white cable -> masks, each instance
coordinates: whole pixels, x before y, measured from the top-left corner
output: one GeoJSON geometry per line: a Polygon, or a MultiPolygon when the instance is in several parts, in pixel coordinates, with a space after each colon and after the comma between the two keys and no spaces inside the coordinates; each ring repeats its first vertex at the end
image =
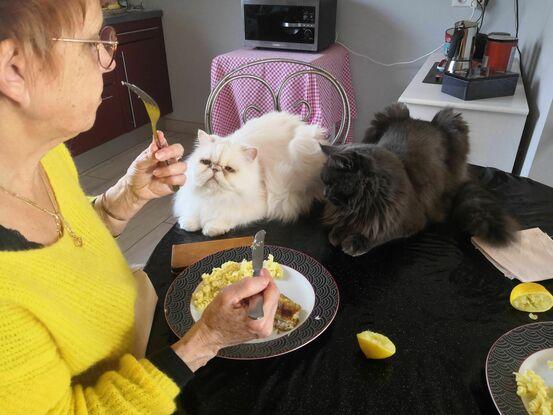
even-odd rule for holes
{"type": "Polygon", "coordinates": [[[472,0],[471,5],[472,10],[473,10],[471,15],[468,20],[472,21],[473,18],[477,8],[478,8],[476,4],[477,0],[472,0]]]}
{"type": "MultiPolygon", "coordinates": [[[[437,47],[431,51],[415,59],[408,61],[403,61],[391,63],[384,63],[374,59],[366,55],[356,52],[343,43],[338,40],[338,32],[336,32],[336,38],[335,43],[342,45],[345,48],[352,54],[366,59],[376,64],[386,67],[390,67],[398,65],[403,65],[413,63],[418,61],[429,56],[440,49],[444,46],[445,42],[441,44],[437,47]]],[[[475,11],[477,7],[472,8],[472,13],[469,19],[470,21],[474,17],[475,11]]],[[[477,0],[472,0],[471,7],[472,7],[473,2],[477,0]]]]}
{"type": "Polygon", "coordinates": [[[392,67],[392,66],[408,64],[416,62],[422,59],[427,57],[437,51],[443,47],[444,43],[443,43],[431,51],[413,60],[407,61],[403,61],[391,63],[384,63],[376,60],[366,55],[361,54],[352,50],[348,46],[336,39],[335,43],[339,44],[346,48],[351,54],[367,59],[376,64],[386,67],[392,67]]]}

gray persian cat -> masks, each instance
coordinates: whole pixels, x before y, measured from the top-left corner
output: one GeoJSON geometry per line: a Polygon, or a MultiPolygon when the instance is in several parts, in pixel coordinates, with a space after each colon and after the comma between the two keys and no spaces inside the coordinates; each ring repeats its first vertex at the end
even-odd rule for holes
{"type": "Polygon", "coordinates": [[[340,146],[321,146],[328,159],[320,175],[325,185],[324,193],[327,200],[325,211],[325,222],[332,227],[329,234],[330,243],[352,256],[362,255],[375,247],[395,239],[407,237],[420,231],[430,222],[442,222],[450,217],[463,231],[499,245],[506,244],[513,238],[516,223],[502,208],[494,196],[469,177],[466,158],[469,148],[467,123],[458,114],[454,114],[452,109],[445,109],[437,113],[431,122],[412,119],[406,106],[397,103],[377,114],[366,133],[363,143],[340,146]]]}

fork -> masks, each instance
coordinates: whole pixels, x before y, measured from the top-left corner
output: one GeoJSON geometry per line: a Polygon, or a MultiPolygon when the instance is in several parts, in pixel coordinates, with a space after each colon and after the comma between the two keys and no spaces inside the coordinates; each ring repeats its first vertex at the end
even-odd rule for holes
{"type": "MultiPolygon", "coordinates": [[[[141,89],[135,85],[121,80],[121,83],[132,91],[140,98],[144,105],[150,120],[152,129],[153,137],[159,150],[160,149],[169,145],[167,144],[162,144],[159,139],[157,132],[157,124],[159,120],[160,116],[160,110],[159,106],[156,102],[151,96],[141,89]]],[[[173,159],[162,162],[167,166],[174,163],[178,160],[173,159]]],[[[179,190],[181,186],[175,185],[171,185],[172,190],[175,192],[179,190]]]]}

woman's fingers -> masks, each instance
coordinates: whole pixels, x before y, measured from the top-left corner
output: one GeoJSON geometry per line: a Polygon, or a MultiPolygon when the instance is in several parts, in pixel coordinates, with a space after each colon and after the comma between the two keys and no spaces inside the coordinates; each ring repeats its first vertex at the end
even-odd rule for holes
{"type": "Polygon", "coordinates": [[[181,159],[184,153],[184,148],[180,143],[176,143],[163,148],[158,150],[154,154],[156,160],[160,161],[164,161],[174,159],[181,159]]]}
{"type": "Polygon", "coordinates": [[[263,291],[267,287],[271,280],[272,279],[265,274],[263,274],[258,277],[253,277],[245,278],[234,284],[230,286],[228,291],[226,293],[231,301],[233,305],[240,304],[243,299],[248,298],[263,291]]]}
{"type": "Polygon", "coordinates": [[[258,295],[262,295],[263,299],[263,305],[264,317],[259,320],[249,320],[248,324],[251,332],[262,338],[268,336],[273,332],[274,318],[278,305],[280,293],[269,273],[266,269],[262,269],[261,276],[257,278],[267,278],[269,282],[261,294],[255,294],[258,295]]]}
{"type": "Polygon", "coordinates": [[[177,162],[179,163],[174,163],[167,166],[162,166],[158,167],[153,171],[153,175],[159,178],[169,177],[172,176],[181,175],[185,172],[187,168],[186,164],[182,162],[177,162]]]}
{"type": "Polygon", "coordinates": [[[173,176],[157,179],[163,183],[170,185],[174,185],[183,186],[186,182],[186,176],[184,175],[176,175],[178,176],[173,176]]]}
{"type": "Polygon", "coordinates": [[[157,132],[157,136],[158,140],[156,140],[153,138],[151,147],[154,153],[159,150],[161,148],[157,145],[157,141],[161,144],[162,148],[168,145],[168,143],[166,139],[163,131],[158,130],[157,132]]]}
{"type": "Polygon", "coordinates": [[[274,319],[278,305],[280,293],[275,283],[271,280],[269,284],[265,290],[263,294],[264,298],[264,316],[263,321],[264,323],[260,333],[261,337],[266,337],[272,334],[274,327],[274,319]]]}
{"type": "Polygon", "coordinates": [[[263,310],[264,308],[264,316],[272,320],[276,311],[278,304],[280,293],[276,285],[272,279],[271,279],[267,287],[263,293],[264,305],[263,310]]]}

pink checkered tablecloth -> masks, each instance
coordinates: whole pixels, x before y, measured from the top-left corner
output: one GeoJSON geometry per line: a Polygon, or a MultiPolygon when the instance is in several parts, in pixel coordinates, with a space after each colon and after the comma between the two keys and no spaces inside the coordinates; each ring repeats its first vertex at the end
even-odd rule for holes
{"type": "MultiPolygon", "coordinates": [[[[352,121],[357,114],[354,90],[352,84],[348,51],[342,46],[335,44],[320,53],[310,53],[248,49],[239,49],[214,57],[211,67],[211,86],[212,90],[224,76],[241,65],[258,60],[270,58],[284,58],[302,61],[323,69],[331,73],[344,88],[349,99],[352,121]]],[[[292,106],[300,99],[305,99],[311,106],[311,114],[308,121],[319,125],[331,132],[338,129],[342,114],[342,104],[338,93],[329,81],[321,76],[306,74],[293,79],[283,91],[281,101],[281,110],[301,114],[303,118],[309,114],[306,105],[292,106]]],[[[250,79],[239,79],[233,81],[223,89],[214,103],[212,115],[213,132],[224,137],[242,126],[242,115],[245,109],[252,104],[258,106],[263,114],[273,110],[273,102],[270,94],[266,87],[258,81],[250,79]]],[[[309,68],[296,64],[277,62],[248,68],[241,72],[261,77],[269,84],[275,93],[286,76],[296,71],[309,68]]],[[[248,119],[259,115],[251,108],[247,113],[248,119]]],[[[352,128],[345,141],[352,142],[352,128]]]]}

